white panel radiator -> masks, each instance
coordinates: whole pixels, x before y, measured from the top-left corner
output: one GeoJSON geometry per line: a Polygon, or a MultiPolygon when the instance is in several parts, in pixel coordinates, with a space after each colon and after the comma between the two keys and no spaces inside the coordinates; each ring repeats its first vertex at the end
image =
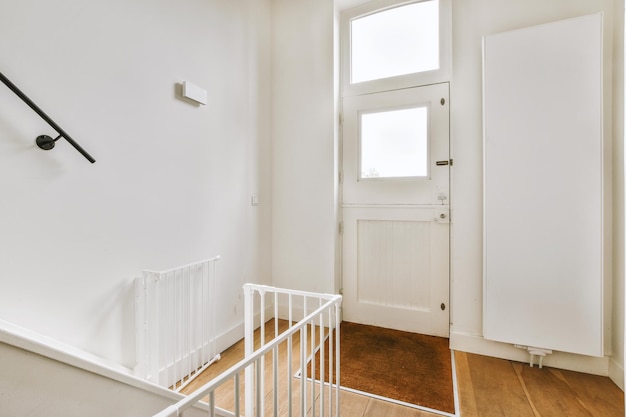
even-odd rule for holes
{"type": "Polygon", "coordinates": [[[215,294],[216,264],[220,258],[217,257],[159,272],[145,270],[143,276],[135,279],[136,348],[137,364],[135,371],[138,376],[162,386],[179,390],[206,367],[219,358],[216,348],[215,294]]]}
{"type": "Polygon", "coordinates": [[[487,339],[519,345],[533,354],[544,355],[552,350],[603,357],[603,299],[605,227],[603,145],[603,75],[602,14],[595,14],[487,36],[484,43],[484,102],[485,120],[484,143],[484,231],[484,335],[487,339]]]}

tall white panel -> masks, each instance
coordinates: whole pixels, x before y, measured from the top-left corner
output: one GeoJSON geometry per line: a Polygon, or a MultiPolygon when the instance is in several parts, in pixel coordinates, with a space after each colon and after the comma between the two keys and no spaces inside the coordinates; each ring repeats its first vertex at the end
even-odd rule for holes
{"type": "Polygon", "coordinates": [[[602,14],[596,14],[488,36],[484,40],[484,335],[491,340],[596,356],[603,356],[603,220],[602,113],[602,14]]]}

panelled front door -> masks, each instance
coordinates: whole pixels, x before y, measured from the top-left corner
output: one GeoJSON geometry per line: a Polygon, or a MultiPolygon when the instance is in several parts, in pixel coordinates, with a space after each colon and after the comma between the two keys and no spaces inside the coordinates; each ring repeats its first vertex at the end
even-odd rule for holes
{"type": "Polygon", "coordinates": [[[445,337],[449,335],[449,129],[449,84],[443,83],[375,94],[345,97],[343,103],[343,205],[343,273],[344,319],[348,321],[445,337]]]}

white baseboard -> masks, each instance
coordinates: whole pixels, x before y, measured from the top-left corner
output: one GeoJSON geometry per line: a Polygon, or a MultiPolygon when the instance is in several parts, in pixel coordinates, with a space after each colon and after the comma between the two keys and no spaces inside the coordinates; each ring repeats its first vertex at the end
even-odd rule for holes
{"type": "MultiPolygon", "coordinates": [[[[450,337],[450,347],[454,350],[521,362],[529,363],[530,357],[527,351],[522,349],[516,348],[510,344],[492,341],[485,339],[482,336],[458,332],[451,332],[450,337]]],[[[604,376],[609,376],[609,357],[596,357],[560,352],[555,352],[543,358],[543,365],[551,367],[604,376]]],[[[623,368],[622,370],[622,388],[623,386],[623,368]]],[[[535,366],[537,366],[537,360],[535,360],[535,366]]]]}
{"type": "Polygon", "coordinates": [[[624,391],[624,369],[623,365],[618,363],[614,358],[609,358],[609,378],[619,387],[624,391]]]}
{"type": "MultiPolygon", "coordinates": [[[[242,321],[216,337],[216,348],[218,353],[222,353],[227,349],[244,338],[244,322],[242,321]]],[[[273,318],[274,314],[273,306],[269,306],[265,308],[265,320],[267,321],[273,318]]],[[[261,317],[260,313],[256,313],[254,317],[254,325],[255,329],[260,326],[260,321],[261,317]]]]}
{"type": "Polygon", "coordinates": [[[239,341],[244,337],[244,327],[243,323],[238,324],[219,335],[216,339],[216,350],[218,353],[222,353],[230,347],[239,341]]]}

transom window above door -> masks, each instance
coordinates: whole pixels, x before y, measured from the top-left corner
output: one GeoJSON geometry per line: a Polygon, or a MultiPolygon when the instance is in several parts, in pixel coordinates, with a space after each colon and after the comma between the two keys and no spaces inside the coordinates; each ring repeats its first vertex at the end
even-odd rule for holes
{"type": "Polygon", "coordinates": [[[344,95],[359,94],[449,81],[450,27],[450,0],[427,0],[417,1],[377,0],[347,11],[342,14],[342,55],[343,89],[344,95]]]}
{"type": "Polygon", "coordinates": [[[351,42],[350,49],[350,82],[355,83],[439,69],[439,0],[431,0],[404,5],[353,19],[350,23],[351,42]]]}

